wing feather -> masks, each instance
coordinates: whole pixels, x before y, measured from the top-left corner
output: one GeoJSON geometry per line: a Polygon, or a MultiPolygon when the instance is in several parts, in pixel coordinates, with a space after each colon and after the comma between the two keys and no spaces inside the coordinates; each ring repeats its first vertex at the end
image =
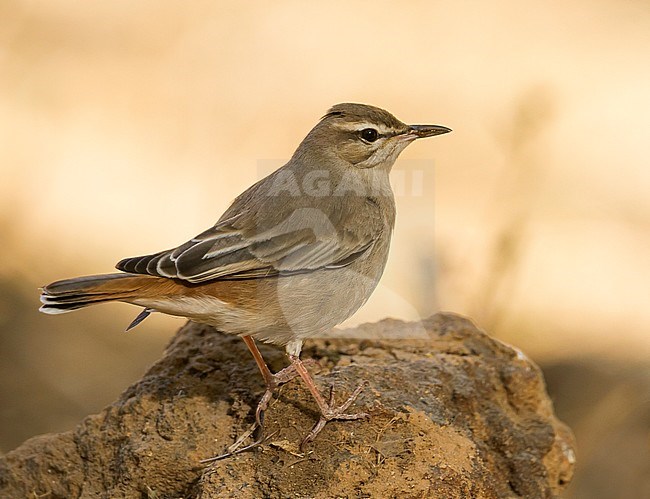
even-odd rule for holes
{"type": "Polygon", "coordinates": [[[283,274],[301,273],[327,268],[337,268],[348,265],[363,255],[372,247],[374,240],[369,234],[359,234],[344,230],[337,231],[330,222],[310,213],[302,213],[298,209],[288,218],[266,230],[257,232],[250,229],[256,224],[248,224],[239,216],[221,222],[177,248],[145,256],[124,259],[117,264],[117,268],[127,272],[181,279],[193,283],[198,283],[216,279],[237,279],[260,278],[283,274]]]}

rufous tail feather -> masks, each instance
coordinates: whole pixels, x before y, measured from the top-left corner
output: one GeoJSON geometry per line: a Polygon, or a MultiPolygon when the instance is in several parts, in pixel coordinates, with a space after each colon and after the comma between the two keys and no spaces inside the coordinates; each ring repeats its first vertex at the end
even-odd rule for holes
{"type": "Polygon", "coordinates": [[[151,277],[125,273],[108,274],[87,276],[58,281],[41,288],[41,299],[42,305],[39,310],[44,313],[53,314],[64,313],[91,305],[113,301],[126,301],[136,297],[142,289],[156,279],[151,277]]]}

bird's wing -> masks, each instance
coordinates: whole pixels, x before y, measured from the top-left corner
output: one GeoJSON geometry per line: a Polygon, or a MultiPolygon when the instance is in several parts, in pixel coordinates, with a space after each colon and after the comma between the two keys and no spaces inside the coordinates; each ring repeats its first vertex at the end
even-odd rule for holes
{"type": "Polygon", "coordinates": [[[116,264],[118,269],[127,272],[181,279],[193,283],[198,283],[216,279],[233,279],[256,278],[313,271],[318,269],[342,267],[348,265],[366,253],[373,245],[374,239],[370,234],[356,233],[341,229],[337,231],[325,215],[317,210],[303,208],[295,211],[284,220],[265,230],[258,230],[253,220],[245,213],[223,221],[177,248],[150,255],[125,259],[116,264]]]}

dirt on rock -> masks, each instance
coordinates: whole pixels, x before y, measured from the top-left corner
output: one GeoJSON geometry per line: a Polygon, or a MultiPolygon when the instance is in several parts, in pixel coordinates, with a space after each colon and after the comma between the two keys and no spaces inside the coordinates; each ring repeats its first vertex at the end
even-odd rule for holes
{"type": "MultiPolygon", "coordinates": [[[[404,498],[556,498],[571,480],[575,458],[572,432],[555,418],[539,368],[518,351],[487,336],[466,319],[450,314],[438,314],[420,323],[386,320],[306,343],[303,358],[317,358],[324,369],[314,377],[323,389],[333,384],[337,400],[342,400],[364,379],[368,384],[353,407],[370,412],[370,419],[331,422],[303,454],[297,445],[317,420],[316,407],[307,389],[296,379],[281,388],[266,413],[266,435],[271,436],[261,448],[204,466],[198,461],[223,452],[254,421],[254,408],[263,391],[262,379],[242,340],[190,322],[175,335],[161,360],[101,413],[87,417],[72,432],[34,437],[0,459],[0,498],[212,498],[216,497],[321,498],[399,497],[404,498]]],[[[283,351],[262,345],[262,352],[274,371],[286,365],[283,351]]]]}

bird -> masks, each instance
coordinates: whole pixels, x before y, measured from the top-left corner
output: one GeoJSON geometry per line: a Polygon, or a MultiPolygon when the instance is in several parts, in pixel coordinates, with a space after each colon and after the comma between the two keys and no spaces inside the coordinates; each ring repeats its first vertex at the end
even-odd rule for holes
{"type": "MultiPolygon", "coordinates": [[[[343,103],[332,106],[301,142],[288,162],[241,193],[212,227],[174,248],[117,262],[117,272],[62,280],[41,287],[41,313],[60,314],[96,304],[117,301],[136,305],[143,309],[126,330],[133,328],[155,311],[210,325],[224,333],[241,336],[262,374],[266,389],[256,408],[255,424],[262,429],[264,413],[277,387],[299,376],[310,391],[320,411],[320,419],[300,443],[303,450],[329,421],[363,419],[369,414],[346,412],[364,387],[361,383],[342,405],[335,406],[331,391],[328,401],[321,393],[300,356],[304,340],[323,334],[353,315],[370,298],[385,268],[396,217],[395,200],[388,175],[400,153],[415,140],[448,133],[452,129],[439,125],[407,125],[385,110],[368,104],[343,103]],[[271,372],[257,347],[256,340],[284,347],[290,364],[276,374],[271,372]]],[[[260,444],[260,438],[248,446],[230,449],[223,457],[260,444]]]]}

